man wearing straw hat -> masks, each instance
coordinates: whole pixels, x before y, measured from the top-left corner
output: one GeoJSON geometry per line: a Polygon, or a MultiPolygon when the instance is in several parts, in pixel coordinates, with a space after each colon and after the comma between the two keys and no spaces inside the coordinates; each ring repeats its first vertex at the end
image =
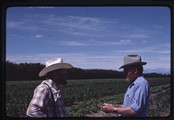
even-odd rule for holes
{"type": "Polygon", "coordinates": [[[124,72],[126,75],[126,80],[129,84],[127,91],[124,96],[124,99],[123,104],[115,104],[117,105],[106,103],[103,104],[99,107],[105,112],[111,112],[116,113],[124,117],[146,117],[148,112],[149,93],[149,85],[147,80],[142,76],[143,72],[143,65],[147,64],[146,63],[141,61],[141,56],[137,55],[129,55],[124,57],[124,65],[123,65],[119,68],[123,68],[124,72]]]}
{"type": "Polygon", "coordinates": [[[45,76],[47,79],[42,81],[42,83],[35,88],[33,97],[28,107],[26,114],[29,117],[66,117],[65,109],[64,106],[60,91],[58,84],[59,85],[63,85],[67,84],[66,79],[67,81],[67,69],[69,69],[73,67],[72,65],[67,63],[63,63],[63,62],[62,58],[54,58],[56,59],[51,59],[47,61],[46,62],[46,67],[40,71],[39,76],[41,77],[45,76]]]}

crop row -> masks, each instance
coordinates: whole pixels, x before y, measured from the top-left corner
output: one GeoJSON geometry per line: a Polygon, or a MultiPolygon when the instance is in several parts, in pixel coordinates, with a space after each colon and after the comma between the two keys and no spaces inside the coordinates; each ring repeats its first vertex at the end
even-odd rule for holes
{"type": "MultiPolygon", "coordinates": [[[[70,107],[66,107],[67,110],[69,114],[69,116],[73,117],[77,117],[84,116],[89,113],[92,112],[97,112],[99,109],[99,107],[102,103],[107,102],[105,103],[119,104],[123,102],[124,93],[119,93],[121,94],[115,94],[111,96],[105,96],[101,98],[95,98],[78,103],[80,104],[73,105],[70,107]]],[[[166,85],[155,86],[151,88],[150,89],[151,93],[149,103],[149,109],[148,116],[151,117],[159,117],[160,111],[164,110],[171,104],[170,95],[170,84],[164,84],[166,85]],[[155,105],[155,110],[154,108],[155,105]],[[163,98],[160,98],[161,97],[163,98]]]]}
{"type": "MultiPolygon", "coordinates": [[[[110,98],[112,102],[115,98],[119,98],[119,100],[114,102],[122,102],[120,98],[114,95],[117,95],[122,94],[126,91],[128,84],[122,79],[105,79],[101,80],[97,79],[92,79],[94,80],[70,80],[66,86],[60,86],[65,105],[70,116],[81,116],[92,110],[93,110],[97,109],[98,104],[102,102],[106,102],[110,100],[110,98]],[[111,97],[107,98],[109,97],[107,96],[113,96],[111,97]]],[[[5,90],[6,98],[5,102],[6,108],[6,114],[7,116],[18,117],[24,117],[25,115],[26,110],[31,99],[33,94],[34,88],[42,81],[9,81],[7,82],[6,83],[6,92],[5,90]]],[[[148,79],[151,88],[156,86],[156,87],[161,85],[170,84],[170,80],[169,78],[165,78],[165,79],[158,78],[156,79],[148,79]]]]}

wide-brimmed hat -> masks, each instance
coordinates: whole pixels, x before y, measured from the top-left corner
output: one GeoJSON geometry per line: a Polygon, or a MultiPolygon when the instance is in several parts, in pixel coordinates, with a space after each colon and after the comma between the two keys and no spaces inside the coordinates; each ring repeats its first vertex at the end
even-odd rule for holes
{"type": "Polygon", "coordinates": [[[146,62],[142,62],[141,60],[141,56],[137,55],[127,55],[129,56],[125,56],[124,59],[124,65],[122,65],[119,69],[123,68],[127,66],[136,65],[143,65],[148,64],[146,62]]]}
{"type": "Polygon", "coordinates": [[[46,67],[40,71],[39,75],[40,77],[44,76],[48,73],[55,70],[60,69],[69,69],[73,67],[72,65],[67,63],[63,63],[63,59],[61,58],[56,58],[48,60],[46,62],[46,67]]]}

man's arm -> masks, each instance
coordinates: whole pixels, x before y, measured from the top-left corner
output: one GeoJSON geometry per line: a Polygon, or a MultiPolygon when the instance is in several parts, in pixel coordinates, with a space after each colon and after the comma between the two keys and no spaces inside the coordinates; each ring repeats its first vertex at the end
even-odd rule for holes
{"type": "Polygon", "coordinates": [[[101,109],[105,112],[114,112],[114,107],[117,109],[115,110],[117,113],[122,115],[123,116],[135,116],[143,112],[148,105],[148,99],[149,93],[148,89],[149,91],[148,83],[142,83],[144,84],[140,84],[136,87],[136,91],[134,97],[130,98],[130,99],[132,103],[128,106],[126,107],[122,106],[118,106],[118,107],[113,105],[109,105],[106,103],[101,106],[101,109]]]}
{"type": "Polygon", "coordinates": [[[123,116],[137,116],[138,114],[130,107],[116,107],[116,111],[113,112],[115,112],[122,115],[123,116]]]}
{"type": "Polygon", "coordinates": [[[26,111],[27,116],[32,117],[46,117],[46,116],[43,110],[46,100],[45,101],[46,95],[48,92],[48,91],[45,86],[40,86],[38,87],[34,90],[34,94],[32,99],[28,107],[27,112],[26,111]]]}
{"type": "Polygon", "coordinates": [[[117,105],[109,104],[105,103],[101,106],[101,110],[107,113],[114,113],[115,112],[122,115],[123,116],[135,116],[138,114],[132,109],[130,108],[132,107],[123,107],[121,104],[117,105]]]}
{"type": "Polygon", "coordinates": [[[122,104],[113,104],[107,103],[103,103],[100,107],[108,105],[107,106],[119,107],[122,107],[122,104]]]}

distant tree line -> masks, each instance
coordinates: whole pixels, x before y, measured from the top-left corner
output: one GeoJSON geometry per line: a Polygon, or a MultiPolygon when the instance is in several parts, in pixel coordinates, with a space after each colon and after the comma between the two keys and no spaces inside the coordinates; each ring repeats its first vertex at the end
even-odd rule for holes
{"type": "MultiPolygon", "coordinates": [[[[15,81],[32,80],[42,80],[45,78],[43,77],[39,77],[38,75],[41,70],[45,67],[45,65],[38,63],[22,63],[18,64],[8,61],[6,63],[6,80],[9,81],[15,81]]],[[[73,69],[69,69],[68,72],[69,79],[77,79],[75,80],[82,79],[97,79],[114,78],[125,78],[125,77],[124,73],[119,71],[113,70],[94,69],[89,69],[71,68],[73,69]]],[[[170,76],[166,74],[152,73],[148,73],[150,74],[145,74],[145,77],[152,77],[150,78],[157,77],[166,77],[170,76]]]]}
{"type": "Polygon", "coordinates": [[[43,69],[45,66],[43,64],[37,63],[24,63],[16,64],[9,61],[7,61],[6,64],[6,80],[9,81],[27,80],[34,80],[38,79],[37,80],[41,79],[38,75],[38,74],[42,68],[43,69]]]}

